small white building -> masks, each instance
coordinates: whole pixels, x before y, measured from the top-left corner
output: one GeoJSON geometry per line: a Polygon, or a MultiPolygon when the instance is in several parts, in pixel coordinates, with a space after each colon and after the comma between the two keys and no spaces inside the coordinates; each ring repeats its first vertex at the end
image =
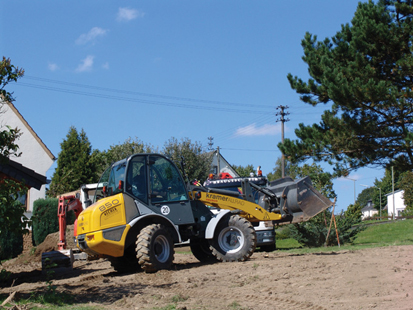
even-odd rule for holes
{"type": "Polygon", "coordinates": [[[20,157],[14,157],[10,158],[10,163],[7,167],[3,164],[3,173],[19,181],[24,180],[29,188],[26,197],[22,197],[28,212],[33,211],[33,202],[38,199],[45,197],[46,173],[50,168],[56,159],[55,157],[12,103],[4,102],[0,97],[0,128],[7,125],[13,128],[19,128],[21,135],[16,143],[19,147],[18,151],[22,153],[20,157]],[[14,172],[14,176],[9,174],[14,172]],[[11,169],[14,171],[5,171],[11,169]],[[31,183],[26,183],[31,180],[31,183]]]}
{"type": "Polygon", "coordinates": [[[378,210],[374,208],[374,206],[372,202],[372,200],[369,200],[366,206],[361,210],[362,214],[362,218],[363,220],[369,218],[373,217],[373,216],[378,214],[379,211],[378,210]]]}
{"type": "Polygon", "coordinates": [[[387,195],[387,202],[388,214],[389,216],[393,216],[393,210],[395,210],[395,216],[402,216],[402,212],[404,211],[406,207],[404,203],[403,194],[404,196],[404,190],[398,190],[394,192],[394,204],[393,203],[393,192],[385,195],[386,197],[387,195]],[[394,205],[394,209],[393,206],[393,204],[394,205]]]}

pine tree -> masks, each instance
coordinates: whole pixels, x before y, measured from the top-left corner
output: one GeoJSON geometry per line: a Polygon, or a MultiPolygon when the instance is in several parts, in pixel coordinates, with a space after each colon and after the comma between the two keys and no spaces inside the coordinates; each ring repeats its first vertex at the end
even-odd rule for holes
{"type": "Polygon", "coordinates": [[[342,25],[341,30],[334,36],[318,42],[317,37],[307,33],[302,42],[304,53],[303,59],[307,64],[311,78],[306,82],[289,74],[288,78],[292,88],[301,95],[301,101],[314,106],[321,104],[329,104],[331,108],[323,113],[321,123],[310,126],[300,124],[295,133],[299,139],[295,141],[287,139],[279,147],[293,162],[311,158],[318,161],[323,160],[336,165],[336,170],[344,174],[349,170],[365,166],[385,166],[393,164],[400,170],[413,170],[413,80],[411,76],[413,65],[412,43],[413,33],[413,2],[409,0],[380,0],[376,3],[370,0],[366,3],[360,3],[350,24],[342,25]]]}
{"type": "Polygon", "coordinates": [[[91,154],[92,150],[91,145],[83,129],[79,134],[74,126],[71,126],[65,140],[61,144],[61,151],[58,156],[57,167],[53,175],[48,193],[48,197],[53,197],[61,194],[79,189],[81,185],[98,182],[98,177],[96,173],[96,168],[95,161],[92,160],[91,154]]]}

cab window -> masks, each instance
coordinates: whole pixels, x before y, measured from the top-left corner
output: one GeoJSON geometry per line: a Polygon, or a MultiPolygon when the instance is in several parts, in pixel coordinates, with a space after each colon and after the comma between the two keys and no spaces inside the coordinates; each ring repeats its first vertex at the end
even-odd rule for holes
{"type": "Polygon", "coordinates": [[[147,177],[145,156],[136,156],[129,161],[128,167],[126,185],[126,192],[132,195],[145,203],[149,203],[148,202],[147,177]]]}
{"type": "Polygon", "coordinates": [[[120,186],[120,181],[124,181],[125,173],[125,169],[126,163],[124,162],[117,165],[113,166],[110,174],[107,188],[109,196],[114,195],[120,193],[123,189],[118,187],[120,186]]]}
{"type": "Polygon", "coordinates": [[[94,203],[99,200],[103,198],[105,196],[103,192],[103,187],[108,185],[109,175],[110,175],[111,167],[109,167],[109,168],[105,170],[100,179],[97,186],[94,197],[93,202],[94,203]]]}
{"type": "Polygon", "coordinates": [[[174,164],[165,158],[156,156],[150,156],[150,196],[153,203],[161,203],[171,201],[181,201],[188,200],[188,195],[182,178],[179,172],[174,164]]]}

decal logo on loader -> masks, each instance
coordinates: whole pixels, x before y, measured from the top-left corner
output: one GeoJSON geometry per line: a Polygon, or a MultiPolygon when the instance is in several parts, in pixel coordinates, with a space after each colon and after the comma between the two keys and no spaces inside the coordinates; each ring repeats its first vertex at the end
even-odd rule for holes
{"type": "Polygon", "coordinates": [[[102,214],[106,217],[113,215],[118,212],[118,209],[116,207],[112,207],[114,208],[108,209],[102,214]]]}
{"type": "Polygon", "coordinates": [[[110,202],[108,202],[100,206],[99,209],[102,213],[103,212],[108,209],[112,207],[113,206],[118,205],[120,203],[118,199],[115,199],[110,202]]]}
{"type": "Polygon", "coordinates": [[[169,206],[164,205],[164,206],[161,207],[161,210],[160,210],[163,215],[168,215],[170,213],[170,209],[169,206]]]}
{"type": "Polygon", "coordinates": [[[227,197],[229,196],[224,196],[216,194],[207,193],[206,196],[206,200],[212,202],[218,203],[219,201],[224,202],[229,202],[234,204],[243,205],[245,204],[243,200],[235,198],[227,197]]]}

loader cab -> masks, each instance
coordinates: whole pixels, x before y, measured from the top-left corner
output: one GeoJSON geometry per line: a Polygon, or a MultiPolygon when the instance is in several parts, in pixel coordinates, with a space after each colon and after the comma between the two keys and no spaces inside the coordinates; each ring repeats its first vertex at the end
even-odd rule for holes
{"type": "Polygon", "coordinates": [[[123,193],[131,197],[137,202],[146,206],[155,213],[159,213],[169,218],[174,222],[187,223],[193,221],[190,203],[187,190],[182,176],[173,162],[162,155],[158,154],[135,154],[123,160],[116,162],[104,172],[99,182],[95,197],[95,201],[105,197],[114,195],[119,193],[123,193]]]}

